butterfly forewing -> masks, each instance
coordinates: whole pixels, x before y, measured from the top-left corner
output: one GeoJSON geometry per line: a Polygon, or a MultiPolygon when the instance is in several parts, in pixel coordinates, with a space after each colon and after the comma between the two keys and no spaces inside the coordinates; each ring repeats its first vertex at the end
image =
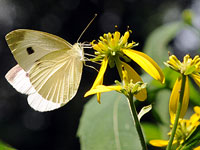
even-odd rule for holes
{"type": "Polygon", "coordinates": [[[41,58],[47,54],[51,52],[63,49],[71,49],[72,45],[63,39],[57,36],[44,32],[37,31],[33,30],[22,29],[18,29],[11,32],[6,35],[6,40],[8,44],[8,45],[12,52],[15,58],[18,63],[25,71],[29,71],[31,67],[34,63],[37,60],[41,58]]]}

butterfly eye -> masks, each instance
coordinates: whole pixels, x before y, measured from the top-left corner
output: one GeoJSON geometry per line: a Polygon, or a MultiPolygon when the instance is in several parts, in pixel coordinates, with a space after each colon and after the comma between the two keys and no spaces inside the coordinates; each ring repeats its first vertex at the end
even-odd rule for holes
{"type": "Polygon", "coordinates": [[[34,51],[32,47],[29,47],[25,50],[27,50],[28,55],[30,55],[34,53],[34,51]]]}

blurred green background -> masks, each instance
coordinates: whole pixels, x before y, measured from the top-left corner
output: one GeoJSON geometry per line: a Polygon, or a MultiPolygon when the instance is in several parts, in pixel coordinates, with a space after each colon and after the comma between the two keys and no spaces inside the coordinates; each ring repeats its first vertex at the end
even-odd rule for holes
{"type": "MultiPolygon", "coordinates": [[[[15,91],[8,83],[4,77],[8,70],[16,64],[16,63],[7,45],[4,37],[10,31],[21,28],[39,30],[55,34],[65,39],[71,43],[75,43],[82,31],[97,12],[98,16],[87,30],[79,42],[90,41],[97,38],[105,32],[111,32],[115,31],[114,25],[118,25],[119,31],[123,33],[129,25],[133,33],[129,39],[140,43],[136,50],[143,50],[152,57],[162,66],[162,62],[166,60],[168,56],[167,51],[169,50],[180,58],[188,52],[192,56],[199,53],[200,43],[199,33],[200,23],[200,1],[198,0],[115,0],[36,0],[0,0],[0,68],[0,140],[19,150],[41,150],[45,149],[58,150],[79,150],[81,145],[77,136],[77,131],[84,104],[88,102],[90,98],[83,98],[84,93],[90,88],[98,72],[84,66],[82,78],[78,93],[73,100],[63,107],[55,111],[42,113],[35,111],[29,107],[26,100],[27,96],[21,94],[15,91]],[[191,9],[194,13],[192,21],[193,27],[189,26],[182,27],[180,23],[182,19],[182,12],[186,9],[191,9]],[[148,37],[153,34],[155,36],[148,37]]],[[[119,79],[116,69],[108,69],[105,78],[105,84],[112,84],[114,80],[119,79]]],[[[151,115],[143,118],[143,121],[155,121],[149,118],[151,115]]],[[[136,64],[132,63],[130,64],[135,67],[137,72],[141,72],[136,64]]],[[[92,53],[92,50],[86,48],[85,53],[92,53]]],[[[199,96],[193,98],[198,101],[199,96]]],[[[155,97],[152,92],[149,96],[155,97]]],[[[157,104],[167,107],[166,104],[157,104]]],[[[194,104],[199,103],[194,100],[194,104]]],[[[165,84],[172,84],[168,82],[165,84]]],[[[166,87],[173,87],[171,85],[166,87]]]]}

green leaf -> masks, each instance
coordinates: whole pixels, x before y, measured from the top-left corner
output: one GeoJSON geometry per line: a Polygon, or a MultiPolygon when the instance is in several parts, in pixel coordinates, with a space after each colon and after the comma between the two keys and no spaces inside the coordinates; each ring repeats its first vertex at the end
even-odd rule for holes
{"type": "Polygon", "coordinates": [[[0,150],[15,150],[17,149],[13,148],[7,144],[1,141],[0,142],[0,150]]]}
{"type": "Polygon", "coordinates": [[[161,132],[161,131],[158,125],[152,123],[144,122],[146,123],[142,123],[142,126],[144,130],[145,136],[145,137],[147,141],[155,139],[162,139],[161,132]]]}
{"type": "Polygon", "coordinates": [[[81,147],[82,150],[133,150],[133,149],[137,150],[142,149],[140,143],[129,109],[129,107],[126,98],[121,94],[114,91],[113,92],[103,93],[101,99],[102,104],[97,104],[96,96],[92,97],[90,101],[85,105],[82,117],[81,118],[79,127],[78,132],[78,136],[80,137],[81,147]]]}
{"type": "Polygon", "coordinates": [[[151,57],[157,62],[159,66],[163,67],[164,66],[163,63],[164,61],[168,60],[168,51],[170,51],[170,49],[168,47],[169,42],[174,38],[177,32],[181,30],[184,26],[184,24],[180,21],[176,21],[178,22],[174,22],[166,24],[165,24],[159,27],[150,34],[145,43],[145,45],[143,51],[145,53],[151,57]]]}
{"type": "Polygon", "coordinates": [[[162,139],[168,139],[167,133],[169,132],[169,123],[170,125],[169,116],[169,99],[171,92],[171,91],[167,89],[162,89],[164,90],[160,90],[157,94],[156,97],[156,101],[155,105],[153,105],[154,110],[158,113],[163,123],[163,124],[159,126],[162,131],[162,139]]]}
{"type": "Polygon", "coordinates": [[[159,91],[156,96],[156,103],[153,107],[157,110],[158,113],[159,111],[160,116],[162,119],[162,120],[165,124],[169,124],[169,100],[171,92],[167,89],[162,89],[164,90],[159,91]]]}

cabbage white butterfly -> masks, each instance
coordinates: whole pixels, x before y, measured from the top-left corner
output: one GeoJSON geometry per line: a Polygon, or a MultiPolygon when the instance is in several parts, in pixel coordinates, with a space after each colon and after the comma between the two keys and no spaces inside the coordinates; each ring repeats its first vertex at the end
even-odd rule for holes
{"type": "MultiPolygon", "coordinates": [[[[23,29],[19,29],[11,32],[6,35],[6,40],[9,47],[14,57],[18,64],[9,70],[5,77],[10,84],[19,92],[28,95],[28,104],[34,109],[41,112],[53,110],[58,108],[64,105],[68,102],[74,97],[77,92],[80,82],[81,78],[84,59],[84,55],[83,46],[78,42],[73,45],[61,38],[52,34],[44,32],[33,30],[23,29]]],[[[79,40],[83,33],[91,23],[96,16],[96,14],[82,33],[79,38],[79,40]]]]}

